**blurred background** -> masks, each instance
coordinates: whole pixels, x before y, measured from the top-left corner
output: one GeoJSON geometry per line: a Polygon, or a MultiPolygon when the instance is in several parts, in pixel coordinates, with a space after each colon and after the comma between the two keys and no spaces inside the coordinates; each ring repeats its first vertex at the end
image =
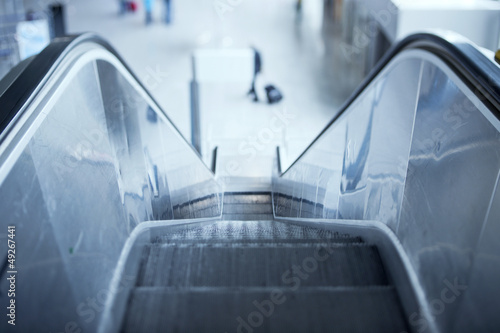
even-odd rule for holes
{"type": "Polygon", "coordinates": [[[244,141],[252,142],[252,135],[269,123],[272,112],[288,113],[291,121],[275,140],[283,148],[284,164],[294,159],[335,115],[338,109],[394,42],[411,33],[435,28],[459,33],[484,48],[495,51],[499,48],[500,18],[500,2],[492,0],[392,0],[158,0],[153,1],[85,0],[46,1],[41,0],[1,0],[0,7],[0,78],[21,60],[37,53],[54,37],[91,31],[100,35],[110,42],[186,137],[192,137],[193,79],[201,84],[198,93],[201,117],[207,117],[208,121],[201,121],[202,155],[208,161],[211,150],[227,141],[244,150],[244,141]],[[251,103],[245,95],[251,81],[253,61],[252,53],[239,51],[254,47],[260,51],[262,59],[262,71],[257,85],[274,84],[285,97],[277,110],[264,103],[251,103]],[[243,134],[236,126],[212,125],[222,119],[233,125],[236,120],[246,122],[249,130],[243,134]],[[170,21],[166,23],[167,5],[170,11],[170,21]],[[227,116],[232,114],[238,114],[232,121],[227,116]],[[224,133],[224,138],[218,137],[218,133],[224,133]]]}

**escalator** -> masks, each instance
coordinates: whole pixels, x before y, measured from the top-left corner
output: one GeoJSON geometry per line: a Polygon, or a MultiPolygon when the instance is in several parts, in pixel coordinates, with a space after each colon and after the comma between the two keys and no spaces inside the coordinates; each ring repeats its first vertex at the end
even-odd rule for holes
{"type": "MultiPolygon", "coordinates": [[[[150,244],[144,245],[139,272],[124,319],[122,332],[191,332],[203,330],[213,332],[240,332],[263,331],[303,332],[350,331],[366,332],[370,331],[401,332],[407,329],[396,291],[388,279],[376,246],[364,242],[361,238],[326,230],[274,221],[256,220],[254,214],[265,205],[272,209],[270,195],[241,193],[225,195],[225,203],[246,202],[247,214],[240,212],[237,221],[210,222],[199,226],[186,227],[153,237],[150,244]]],[[[234,218],[232,206],[227,214],[234,218]]]]}
{"type": "Polygon", "coordinates": [[[495,238],[500,229],[500,67],[488,53],[455,36],[417,35],[408,37],[393,48],[306,151],[291,166],[280,166],[279,149],[275,161],[277,167],[268,191],[252,192],[239,178],[237,190],[226,191],[224,184],[206,165],[108,43],[93,34],[57,39],[45,50],[14,68],[0,83],[0,237],[1,255],[0,307],[6,311],[0,324],[1,332],[481,332],[495,332],[500,325],[496,310],[500,305],[500,294],[495,286],[500,277],[500,246],[495,238]]]}
{"type": "Polygon", "coordinates": [[[274,221],[224,221],[174,232],[155,238],[151,244],[145,246],[139,276],[131,295],[123,326],[122,332],[193,332],[203,330],[213,332],[249,332],[253,331],[282,332],[328,332],[332,330],[349,332],[399,332],[407,330],[406,323],[394,286],[390,284],[375,245],[364,243],[361,238],[308,227],[301,227],[274,221]]]}

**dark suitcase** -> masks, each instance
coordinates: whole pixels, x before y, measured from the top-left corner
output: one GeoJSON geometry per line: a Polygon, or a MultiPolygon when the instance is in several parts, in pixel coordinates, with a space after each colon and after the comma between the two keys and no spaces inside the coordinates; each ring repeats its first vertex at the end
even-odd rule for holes
{"type": "Polygon", "coordinates": [[[265,88],[267,96],[268,102],[270,104],[272,104],[277,103],[283,99],[283,95],[282,94],[275,86],[271,85],[267,85],[265,88]]]}

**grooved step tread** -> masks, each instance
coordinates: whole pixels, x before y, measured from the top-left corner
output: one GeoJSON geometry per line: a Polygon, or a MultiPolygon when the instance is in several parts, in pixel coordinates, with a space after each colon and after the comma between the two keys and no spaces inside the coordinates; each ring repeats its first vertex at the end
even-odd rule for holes
{"type": "Polygon", "coordinates": [[[270,193],[224,193],[222,219],[227,221],[228,220],[266,220],[273,219],[272,197],[270,193]]]}
{"type": "MultiPolygon", "coordinates": [[[[151,235],[152,242],[144,247],[136,287],[131,293],[121,332],[310,332],[407,332],[406,319],[402,312],[398,297],[393,287],[389,285],[377,247],[364,243],[361,238],[317,228],[300,226],[278,221],[220,221],[191,225],[181,225],[170,228],[168,232],[151,235]],[[274,304],[272,314],[267,312],[264,305],[274,304]],[[274,294],[278,290],[284,293],[281,297],[274,294]]],[[[244,198],[235,197],[233,203],[244,198]]],[[[266,199],[253,197],[254,201],[266,199]]]]}
{"type": "Polygon", "coordinates": [[[235,203],[233,204],[224,204],[223,209],[223,213],[226,214],[273,214],[272,204],[253,204],[251,205],[243,203],[235,203]]]}
{"type": "Polygon", "coordinates": [[[209,247],[211,244],[221,246],[225,244],[248,244],[248,246],[264,246],[267,244],[274,244],[278,245],[285,244],[309,244],[312,246],[319,245],[327,243],[332,245],[337,244],[359,244],[364,243],[360,237],[336,237],[338,238],[326,239],[316,239],[312,238],[296,239],[251,239],[247,238],[239,239],[179,239],[157,238],[155,244],[173,244],[183,246],[181,245],[196,244],[203,244],[209,247]]]}
{"type": "Polygon", "coordinates": [[[254,242],[254,243],[166,244],[156,244],[145,250],[147,258],[142,265],[137,282],[137,286],[174,286],[178,287],[201,286],[225,286],[229,287],[242,286],[284,286],[298,277],[303,279],[303,285],[312,286],[350,286],[387,285],[387,279],[376,247],[364,244],[296,243],[282,242],[278,244],[254,242]]]}
{"type": "Polygon", "coordinates": [[[181,227],[162,236],[157,237],[158,241],[189,239],[196,240],[231,240],[250,239],[254,240],[265,239],[279,240],[284,239],[329,239],[350,238],[351,236],[330,231],[311,227],[304,227],[281,222],[261,220],[241,221],[219,221],[199,226],[186,225],[181,227]]]}
{"type": "Polygon", "coordinates": [[[260,214],[248,213],[239,214],[227,213],[223,213],[222,218],[225,221],[232,221],[239,220],[243,221],[262,220],[268,220],[274,218],[273,214],[264,213],[260,214]]]}
{"type": "Polygon", "coordinates": [[[241,290],[237,292],[225,289],[213,288],[209,290],[176,290],[155,287],[157,288],[137,288],[133,293],[130,301],[129,314],[125,320],[122,333],[145,332],[307,332],[313,333],[320,332],[402,332],[407,330],[395,291],[392,287],[360,288],[299,288],[295,291],[288,289],[282,289],[282,294],[276,294],[276,290],[241,290]]]}
{"type": "Polygon", "coordinates": [[[253,194],[249,193],[224,193],[223,204],[271,204],[272,200],[272,197],[270,193],[253,194]]]}

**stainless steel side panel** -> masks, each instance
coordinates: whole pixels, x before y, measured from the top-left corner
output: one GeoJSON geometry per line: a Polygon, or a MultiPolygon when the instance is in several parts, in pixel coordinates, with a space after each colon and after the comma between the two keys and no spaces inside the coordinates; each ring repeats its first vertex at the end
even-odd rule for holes
{"type": "Polygon", "coordinates": [[[396,226],[401,207],[393,203],[401,201],[406,173],[422,62],[419,58],[406,56],[385,70],[378,78],[355,102],[350,108],[283,177],[274,180],[275,206],[278,216],[289,217],[309,217],[298,203],[308,201],[314,202],[317,208],[314,217],[354,219],[385,219],[391,226],[396,226]],[[286,201],[279,201],[279,192],[295,198],[293,205],[286,201]]]}
{"type": "Polygon", "coordinates": [[[498,178],[495,188],[495,193],[491,201],[487,217],[482,227],[477,247],[475,249],[475,256],[473,261],[466,292],[464,298],[460,307],[457,311],[457,319],[453,327],[453,331],[458,332],[469,332],[473,331],[490,332],[497,331],[500,326],[500,318],[498,315],[498,310],[500,306],[500,302],[497,297],[492,297],[492,293],[497,296],[495,292],[498,290],[498,281],[500,281],[500,257],[498,251],[498,235],[500,235],[500,195],[499,180],[498,178]]]}
{"type": "Polygon", "coordinates": [[[397,56],[333,126],[320,138],[296,164],[281,177],[274,180],[273,191],[276,217],[312,217],[297,204],[307,202],[309,206],[320,207],[322,212],[313,216],[317,218],[338,218],[354,220],[377,220],[386,224],[398,236],[423,289],[431,318],[426,318],[420,313],[410,314],[409,322],[416,331],[434,326],[443,332],[459,330],[458,321],[463,327],[476,328],[498,327],[496,318],[491,311],[472,310],[476,306],[500,308],[500,294],[494,286],[500,273],[500,244],[490,235],[500,227],[500,217],[495,206],[498,201],[496,190],[500,165],[500,123],[472,91],[438,58],[424,51],[410,50],[397,56]],[[465,311],[473,315],[470,321],[465,317],[465,311]]]}
{"type": "MultiPolygon", "coordinates": [[[[441,299],[441,293],[448,283],[468,286],[473,262],[476,255],[475,251],[491,200],[500,165],[500,136],[498,130],[484,117],[485,108],[470,91],[434,64],[426,62],[424,67],[404,194],[401,216],[397,233],[420,277],[422,284],[428,295],[428,300],[434,309],[437,321],[445,331],[452,327],[456,318],[456,311],[463,299],[459,297],[453,302],[444,306],[436,301],[441,299]]],[[[497,255],[500,255],[500,247],[497,247],[497,255]]]]}
{"type": "MultiPolygon", "coordinates": [[[[204,165],[193,150],[119,61],[110,53],[97,46],[82,45],[85,51],[65,67],[61,66],[40,92],[19,121],[18,127],[0,148],[3,152],[0,167],[0,247],[7,250],[7,225],[16,226],[16,251],[18,319],[16,327],[19,331],[96,331],[106,303],[118,290],[110,290],[110,283],[124,245],[132,230],[139,224],[146,221],[199,217],[216,217],[221,215],[221,191],[212,174],[204,165]]],[[[8,301],[6,293],[8,287],[4,268],[1,279],[0,305],[5,309],[8,301]]],[[[0,331],[7,331],[7,320],[1,320],[0,331]]],[[[2,263],[6,263],[7,258],[5,250],[0,257],[2,263]]],[[[126,283],[134,284],[133,278],[126,283]]]]}

